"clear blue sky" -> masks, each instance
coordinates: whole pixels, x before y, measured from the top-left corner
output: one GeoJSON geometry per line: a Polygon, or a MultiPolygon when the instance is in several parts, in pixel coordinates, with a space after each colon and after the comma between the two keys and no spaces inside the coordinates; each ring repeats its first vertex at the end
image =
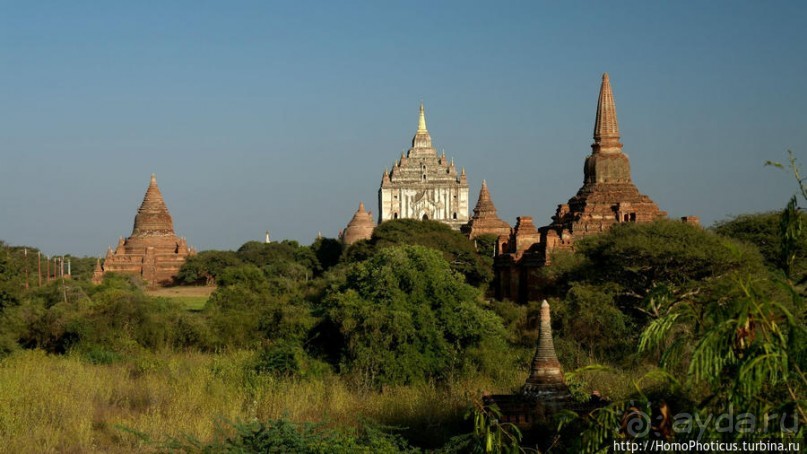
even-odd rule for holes
{"type": "Polygon", "coordinates": [[[706,225],[734,214],[780,209],[795,189],[784,173],[762,165],[766,159],[784,160],[790,147],[807,163],[807,3],[798,1],[762,2],[563,2],[381,1],[349,2],[189,1],[185,2],[7,1],[0,3],[0,238],[10,244],[39,246],[49,254],[100,255],[122,235],[127,236],[152,172],[156,172],[178,233],[199,249],[233,249],[271,229],[273,239],[291,238],[308,245],[319,232],[332,237],[347,223],[361,199],[375,212],[381,173],[407,148],[416,129],[418,104],[423,98],[433,141],[468,172],[473,202],[485,177],[501,216],[512,223],[518,215],[532,215],[539,226],[548,223],[556,205],[569,199],[581,185],[583,160],[589,152],[600,77],[606,70],[611,76],[625,151],[631,158],[634,182],[672,216],[699,215],[706,225]]]}

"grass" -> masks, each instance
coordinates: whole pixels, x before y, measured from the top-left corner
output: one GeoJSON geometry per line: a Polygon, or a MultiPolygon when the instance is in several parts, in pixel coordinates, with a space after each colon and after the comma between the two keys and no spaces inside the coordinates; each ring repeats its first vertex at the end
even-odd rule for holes
{"type": "Polygon", "coordinates": [[[360,392],[336,376],[307,380],[254,375],[245,366],[252,358],[250,351],[223,354],[179,353],[151,354],[109,365],[93,365],[82,361],[77,355],[53,356],[40,351],[27,350],[17,352],[0,361],[0,437],[7,452],[136,452],[160,450],[161,443],[169,439],[190,437],[205,442],[213,440],[222,420],[236,421],[265,420],[285,417],[293,421],[323,422],[330,425],[356,426],[368,419],[386,425],[402,427],[407,437],[425,444],[439,444],[442,439],[462,430],[462,415],[472,399],[481,395],[483,391],[508,392],[516,383],[495,384],[485,379],[469,379],[442,386],[432,384],[392,387],[380,391],[360,392]],[[427,433],[436,439],[417,439],[427,433]]]}
{"type": "Polygon", "coordinates": [[[169,287],[153,289],[146,292],[149,296],[168,298],[180,303],[187,309],[191,311],[199,311],[203,309],[215,287],[207,286],[177,286],[175,287],[169,287]]]}

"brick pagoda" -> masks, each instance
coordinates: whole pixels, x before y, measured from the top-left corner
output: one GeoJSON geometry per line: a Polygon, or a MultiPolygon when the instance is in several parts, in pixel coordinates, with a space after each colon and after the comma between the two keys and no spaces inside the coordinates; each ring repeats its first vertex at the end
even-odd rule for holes
{"type": "Polygon", "coordinates": [[[462,226],[461,231],[470,239],[474,239],[482,235],[494,235],[497,237],[508,237],[511,229],[509,224],[498,217],[496,208],[493,202],[487,185],[485,180],[483,180],[477,204],[473,210],[473,215],[467,225],[462,226]]]}
{"type": "Polygon", "coordinates": [[[375,225],[372,217],[372,213],[366,211],[363,202],[360,202],[358,209],[344,231],[340,232],[339,236],[345,245],[350,245],[361,240],[368,240],[371,238],[375,225]]]}
{"type": "Polygon", "coordinates": [[[531,218],[522,217],[510,237],[501,239],[497,248],[500,254],[495,258],[496,296],[500,299],[510,299],[522,302],[538,299],[540,295],[535,294],[537,268],[549,264],[553,251],[573,249],[574,239],[603,232],[616,223],[629,222],[650,222],[668,216],[648,196],[641,194],[632,181],[629,158],[622,150],[614,98],[607,72],[602,77],[594,128],[592,152],[585,160],[583,187],[565,204],[559,205],[550,225],[539,228],[537,241],[532,240],[535,236],[531,218]],[[528,219],[529,225],[520,226],[521,222],[528,219]]]}
{"type": "Polygon", "coordinates": [[[172,219],[156,181],[156,176],[152,174],[149,186],[135,217],[132,235],[126,239],[120,238],[116,249],[109,248],[101,270],[97,267],[92,280],[99,282],[103,275],[110,272],[132,274],[140,276],[151,285],[163,285],[171,283],[188,256],[195,255],[195,250],[188,247],[186,240],[177,236],[174,232],[172,219]]]}

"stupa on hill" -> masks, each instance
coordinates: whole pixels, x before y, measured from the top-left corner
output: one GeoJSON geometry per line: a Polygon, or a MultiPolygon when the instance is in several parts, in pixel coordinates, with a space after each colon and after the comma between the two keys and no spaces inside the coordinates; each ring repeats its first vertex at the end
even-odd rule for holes
{"type": "Polygon", "coordinates": [[[125,239],[121,237],[115,249],[109,248],[102,267],[97,267],[93,277],[94,282],[100,282],[103,274],[111,272],[133,274],[140,276],[151,285],[162,285],[171,283],[188,256],[195,255],[196,251],[188,246],[186,240],[177,236],[174,231],[172,219],[156,181],[156,177],[153,173],[142,203],[135,217],[132,235],[125,239]]]}
{"type": "Polygon", "coordinates": [[[474,239],[482,235],[494,235],[497,237],[505,237],[509,236],[511,229],[509,224],[498,217],[496,208],[492,200],[486,181],[483,180],[479,195],[478,201],[473,211],[473,215],[468,223],[461,227],[461,231],[470,239],[474,239]]]}
{"type": "Polygon", "coordinates": [[[366,240],[371,238],[375,225],[372,217],[372,213],[366,211],[363,202],[360,202],[358,209],[347,226],[344,231],[340,232],[339,236],[344,244],[349,245],[361,240],[366,240]]]}

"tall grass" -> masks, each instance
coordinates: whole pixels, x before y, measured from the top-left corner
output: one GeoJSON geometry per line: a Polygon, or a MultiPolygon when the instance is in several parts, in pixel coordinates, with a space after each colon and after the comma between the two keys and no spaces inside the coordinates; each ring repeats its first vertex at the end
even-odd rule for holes
{"type": "Polygon", "coordinates": [[[484,378],[470,379],[445,385],[427,384],[386,388],[382,391],[358,391],[337,376],[305,380],[255,375],[248,368],[252,353],[242,352],[214,355],[195,353],[144,354],[128,361],[107,365],[90,365],[76,355],[52,356],[39,351],[20,351],[0,361],[0,433],[5,451],[12,452],[123,452],[157,450],[166,439],[191,437],[201,441],[212,441],[220,432],[219,425],[224,420],[235,421],[264,420],[285,417],[293,421],[312,421],[337,426],[354,426],[371,420],[381,424],[401,427],[412,441],[426,445],[434,445],[456,432],[471,398],[479,396],[483,390],[508,392],[516,383],[495,384],[484,378]]]}

